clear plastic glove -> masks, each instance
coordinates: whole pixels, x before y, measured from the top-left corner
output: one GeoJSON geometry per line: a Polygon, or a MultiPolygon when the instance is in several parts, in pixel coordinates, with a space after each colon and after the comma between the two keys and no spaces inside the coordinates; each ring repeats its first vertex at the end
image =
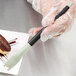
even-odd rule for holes
{"type": "MultiPolygon", "coordinates": [[[[61,0],[63,1],[55,0],[40,0],[40,2],[39,0],[35,0],[35,2],[36,4],[37,2],[36,1],[39,1],[39,2],[38,3],[39,8],[40,9],[36,10],[37,12],[39,10],[39,14],[40,12],[43,16],[42,23],[43,27],[47,26],[49,27],[45,28],[41,35],[41,40],[44,41],[45,41],[54,37],[60,36],[62,34],[66,31],[67,31],[67,30],[70,26],[71,25],[74,18],[76,14],[75,15],[76,11],[76,7],[75,9],[76,5],[74,1],[74,0],[61,0]],[[73,4],[71,8],[62,16],[54,22],[54,19],[57,14],[67,5],[71,2],[72,1],[73,1],[73,4]]],[[[40,31],[42,27],[38,27],[40,28],[33,28],[28,32],[33,36],[40,31]]],[[[33,2],[34,0],[31,1],[33,2]]]]}

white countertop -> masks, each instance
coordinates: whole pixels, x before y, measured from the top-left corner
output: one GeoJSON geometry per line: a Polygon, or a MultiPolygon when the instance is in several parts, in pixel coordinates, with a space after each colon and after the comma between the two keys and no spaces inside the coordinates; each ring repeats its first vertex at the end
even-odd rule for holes
{"type": "MultiPolygon", "coordinates": [[[[19,72],[18,76],[76,76],[76,33],[75,35],[76,31],[76,25],[75,25],[76,23],[74,22],[73,26],[71,30],[72,31],[70,31],[64,35],[58,38],[49,40],[45,43],[41,42],[40,40],[33,46],[32,50],[29,51],[26,56],[25,55],[19,72]]],[[[27,4],[26,0],[0,0],[0,29],[10,30],[15,31],[24,32],[28,32],[29,28],[32,28],[30,27],[41,25],[40,23],[41,19],[41,16],[33,10],[29,4],[27,4]]],[[[13,75],[0,74],[0,76],[11,76],[13,75]]]]}

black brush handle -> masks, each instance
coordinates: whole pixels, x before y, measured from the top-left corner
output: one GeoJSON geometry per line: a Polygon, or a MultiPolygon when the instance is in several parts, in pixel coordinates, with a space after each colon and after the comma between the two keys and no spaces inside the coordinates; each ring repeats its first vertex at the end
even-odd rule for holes
{"type": "Polygon", "coordinates": [[[65,6],[67,7],[64,7],[62,11],[58,13],[60,14],[56,15],[54,21],[56,20],[65,13],[67,12],[70,7],[69,6],[65,6]]]}
{"type": "Polygon", "coordinates": [[[46,27],[43,27],[32,39],[28,42],[31,46],[40,39],[40,36],[42,32],[46,27]]]}
{"type": "MultiPolygon", "coordinates": [[[[32,47],[40,38],[40,36],[42,32],[46,27],[43,27],[34,37],[28,42],[32,47]]],[[[54,22],[56,20],[65,13],[66,13],[69,8],[69,6],[65,6],[67,7],[64,7],[62,11],[55,17],[54,22]]]]}

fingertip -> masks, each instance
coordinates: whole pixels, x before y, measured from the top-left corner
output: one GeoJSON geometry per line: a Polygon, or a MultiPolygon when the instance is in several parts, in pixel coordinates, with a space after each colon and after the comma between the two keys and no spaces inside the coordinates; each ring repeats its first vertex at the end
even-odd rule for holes
{"type": "Polygon", "coordinates": [[[41,34],[41,37],[40,38],[42,42],[46,42],[48,39],[49,38],[45,35],[41,34]]]}
{"type": "Polygon", "coordinates": [[[41,34],[41,38],[40,38],[42,42],[45,42],[49,39],[49,35],[50,31],[49,33],[48,28],[45,28],[41,34]]]}

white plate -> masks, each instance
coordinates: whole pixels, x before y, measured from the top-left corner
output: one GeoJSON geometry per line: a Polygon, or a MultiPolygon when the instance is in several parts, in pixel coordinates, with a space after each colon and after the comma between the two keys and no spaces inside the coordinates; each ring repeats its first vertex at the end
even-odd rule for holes
{"type": "MultiPolygon", "coordinates": [[[[5,37],[8,41],[13,39],[18,38],[16,44],[12,46],[11,45],[11,50],[9,54],[7,55],[8,59],[12,54],[16,53],[16,51],[18,51],[21,47],[22,49],[22,45],[23,46],[27,43],[29,36],[29,34],[17,32],[9,31],[4,30],[0,30],[0,34],[5,37]]],[[[17,75],[21,64],[22,58],[17,65],[10,70],[8,72],[3,65],[5,64],[0,60],[0,72],[2,73],[6,73],[10,74],[17,75]]]]}

